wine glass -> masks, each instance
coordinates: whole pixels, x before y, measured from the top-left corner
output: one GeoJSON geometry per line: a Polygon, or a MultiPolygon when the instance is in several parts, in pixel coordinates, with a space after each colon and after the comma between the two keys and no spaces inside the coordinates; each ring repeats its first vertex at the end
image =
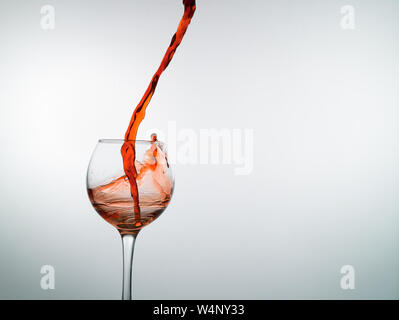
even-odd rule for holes
{"type": "Polygon", "coordinates": [[[137,174],[136,179],[138,195],[138,208],[131,194],[131,188],[129,180],[124,171],[124,166],[121,151],[122,146],[127,141],[116,139],[101,139],[97,144],[90,161],[87,173],[87,189],[91,203],[100,216],[117,229],[121,235],[123,251],[123,281],[122,300],[132,300],[132,265],[135,240],[137,235],[142,228],[158,218],[168,205],[173,193],[174,185],[174,178],[167,157],[165,144],[157,140],[147,141],[142,140],[128,141],[135,147],[135,166],[137,174]]]}

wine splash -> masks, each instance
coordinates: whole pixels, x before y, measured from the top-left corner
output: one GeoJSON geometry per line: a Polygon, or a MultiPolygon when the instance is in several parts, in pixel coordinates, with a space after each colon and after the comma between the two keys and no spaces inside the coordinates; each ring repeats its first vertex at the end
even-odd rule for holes
{"type": "Polygon", "coordinates": [[[132,200],[130,184],[128,177],[124,174],[108,183],[88,189],[89,197],[93,206],[102,217],[104,219],[118,229],[121,234],[133,234],[138,232],[143,226],[147,225],[156,219],[165,209],[168,205],[172,196],[174,184],[168,169],[169,165],[164,150],[164,145],[153,136],[151,142],[137,142],[135,147],[138,154],[140,154],[140,161],[135,160],[135,166],[138,173],[136,178],[136,182],[140,191],[139,197],[140,205],[140,216],[133,215],[136,205],[132,200]],[[145,151],[143,156],[143,147],[145,151]]]}
{"type": "Polygon", "coordinates": [[[155,91],[160,77],[171,61],[177,48],[180,44],[195,12],[196,6],[195,0],[183,0],[184,8],[184,14],[182,18],[167,50],[156,73],[154,74],[148,87],[139,103],[135,109],[132,116],[127,130],[125,136],[125,141],[121,149],[123,161],[124,170],[130,184],[130,192],[133,199],[135,220],[135,227],[137,228],[142,226],[141,212],[140,207],[140,199],[138,189],[138,172],[135,165],[136,161],[135,141],[138,128],[145,116],[146,109],[155,91]]]}

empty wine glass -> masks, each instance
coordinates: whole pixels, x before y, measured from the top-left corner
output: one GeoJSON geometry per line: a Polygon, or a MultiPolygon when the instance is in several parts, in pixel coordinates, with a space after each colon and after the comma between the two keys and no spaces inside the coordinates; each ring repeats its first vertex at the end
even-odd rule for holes
{"type": "Polygon", "coordinates": [[[101,139],[98,143],[92,155],[87,172],[87,189],[91,203],[100,216],[116,228],[121,235],[123,250],[123,283],[122,300],[132,300],[132,265],[135,240],[137,235],[142,228],[158,218],[168,205],[173,193],[174,185],[174,178],[167,157],[165,145],[157,140],[149,141],[138,140],[130,142],[135,146],[135,166],[137,173],[136,179],[138,194],[138,204],[132,199],[129,180],[125,175],[121,149],[126,140],[110,139],[101,139]]]}

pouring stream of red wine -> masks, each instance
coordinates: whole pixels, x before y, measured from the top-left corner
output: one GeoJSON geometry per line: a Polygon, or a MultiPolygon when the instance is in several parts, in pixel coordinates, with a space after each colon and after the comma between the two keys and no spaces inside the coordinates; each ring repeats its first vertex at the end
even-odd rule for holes
{"type": "Polygon", "coordinates": [[[184,8],[184,14],[179,24],[177,31],[174,35],[158,69],[153,76],[149,85],[142,98],[134,111],[125,135],[125,141],[121,149],[123,161],[124,170],[129,180],[130,186],[130,190],[134,203],[134,211],[136,223],[136,226],[140,226],[140,215],[139,196],[137,182],[137,173],[135,165],[135,141],[138,128],[145,116],[146,109],[155,91],[160,76],[170,63],[177,48],[180,44],[195,12],[196,7],[195,0],[183,0],[184,8]]]}

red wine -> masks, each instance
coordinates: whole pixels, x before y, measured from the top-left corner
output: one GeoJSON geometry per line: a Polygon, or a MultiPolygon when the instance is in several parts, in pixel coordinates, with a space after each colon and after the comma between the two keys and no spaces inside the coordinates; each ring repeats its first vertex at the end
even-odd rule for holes
{"type": "Polygon", "coordinates": [[[135,181],[140,189],[139,199],[140,205],[140,215],[132,214],[134,212],[136,205],[132,199],[129,178],[125,175],[114,180],[110,183],[89,189],[88,193],[93,206],[98,213],[108,222],[118,229],[122,233],[137,233],[143,226],[147,225],[156,219],[166,208],[171,198],[173,190],[173,181],[167,172],[168,163],[161,144],[154,139],[150,147],[145,153],[142,162],[135,160],[135,167],[138,173],[135,181]]]}
{"type": "Polygon", "coordinates": [[[138,171],[135,165],[136,161],[135,141],[138,128],[145,116],[146,109],[154,93],[160,77],[171,61],[176,50],[180,44],[194,14],[196,7],[195,0],[183,0],[184,8],[184,14],[179,24],[177,31],[174,35],[157,71],[153,76],[149,85],[142,98],[134,111],[125,135],[125,141],[121,149],[121,152],[123,160],[124,170],[130,185],[130,193],[134,204],[133,206],[136,224],[138,228],[142,223],[143,219],[140,207],[141,198],[138,191],[138,171]]]}

